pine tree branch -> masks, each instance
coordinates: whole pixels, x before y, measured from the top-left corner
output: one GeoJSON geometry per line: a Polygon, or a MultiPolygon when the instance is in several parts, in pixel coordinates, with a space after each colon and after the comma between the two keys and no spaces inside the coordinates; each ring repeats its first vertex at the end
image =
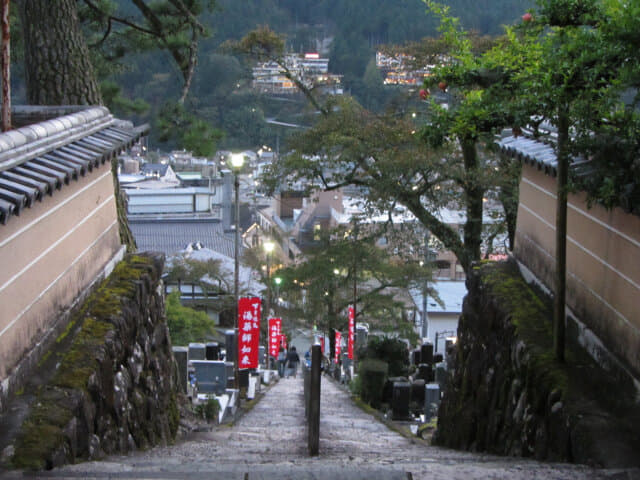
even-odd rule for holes
{"type": "Polygon", "coordinates": [[[151,30],[145,28],[131,21],[124,18],[113,16],[108,14],[102,10],[90,0],[83,0],[87,6],[96,12],[106,17],[108,24],[107,30],[102,40],[98,44],[103,43],[108,36],[111,31],[112,22],[120,23],[127,26],[146,34],[156,36],[155,32],[151,30]]]}

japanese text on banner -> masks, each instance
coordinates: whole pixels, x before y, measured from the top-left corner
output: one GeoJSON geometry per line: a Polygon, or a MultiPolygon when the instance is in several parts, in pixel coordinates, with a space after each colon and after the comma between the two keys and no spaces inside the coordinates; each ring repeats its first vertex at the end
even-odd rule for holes
{"type": "Polygon", "coordinates": [[[259,345],[260,325],[261,303],[260,298],[254,297],[249,298],[240,298],[238,302],[238,369],[257,368],[259,359],[259,345]]]}
{"type": "Polygon", "coordinates": [[[355,321],[354,308],[349,306],[348,313],[348,358],[353,360],[354,354],[355,332],[355,321]]]}
{"type": "Polygon", "coordinates": [[[270,356],[276,358],[278,354],[280,345],[281,330],[282,322],[280,318],[270,318],[268,321],[269,332],[268,330],[269,354],[270,356]]]}

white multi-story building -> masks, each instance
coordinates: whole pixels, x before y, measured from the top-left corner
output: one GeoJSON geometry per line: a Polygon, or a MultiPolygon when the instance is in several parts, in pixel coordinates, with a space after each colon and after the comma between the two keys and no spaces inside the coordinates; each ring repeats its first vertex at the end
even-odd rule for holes
{"type": "Polygon", "coordinates": [[[304,55],[290,54],[284,57],[284,68],[273,61],[260,63],[253,68],[253,87],[262,92],[269,93],[292,94],[298,91],[296,83],[285,75],[285,67],[292,76],[309,88],[319,87],[332,94],[342,94],[341,82],[342,76],[329,73],[328,68],[329,59],[320,57],[319,53],[308,53],[304,55]]]}

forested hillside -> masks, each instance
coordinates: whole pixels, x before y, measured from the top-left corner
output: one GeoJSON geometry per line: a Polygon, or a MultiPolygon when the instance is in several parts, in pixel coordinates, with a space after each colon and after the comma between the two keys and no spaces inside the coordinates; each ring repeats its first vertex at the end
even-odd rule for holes
{"type": "MultiPolygon", "coordinates": [[[[166,52],[156,50],[144,51],[144,45],[135,52],[128,48],[122,57],[117,43],[107,55],[109,65],[98,65],[98,72],[103,74],[103,97],[116,114],[152,124],[152,145],[164,149],[183,147],[198,150],[201,135],[224,135],[217,143],[217,148],[241,148],[264,144],[274,145],[286,137],[287,132],[275,130],[263,120],[273,117],[296,123],[307,123],[303,115],[306,105],[303,100],[293,102],[260,97],[250,89],[250,66],[220,50],[221,44],[230,39],[238,39],[257,26],[265,25],[286,36],[287,49],[294,52],[319,51],[330,58],[329,68],[334,73],[344,75],[344,89],[369,108],[381,108],[400,94],[405,95],[406,89],[383,88],[374,61],[376,48],[385,44],[401,44],[437,34],[435,21],[427,15],[425,4],[417,0],[216,0],[214,11],[202,14],[200,20],[209,30],[210,35],[199,43],[197,68],[190,92],[183,106],[176,105],[182,86],[180,73],[166,52]],[[148,105],[145,111],[140,109],[143,100],[148,105]],[[133,105],[125,99],[137,101],[133,105]],[[211,133],[211,127],[220,131],[211,133]]],[[[502,25],[512,23],[534,4],[532,0],[448,0],[452,13],[460,17],[464,27],[485,34],[500,34],[502,25]]],[[[129,0],[116,0],[117,14],[123,17],[135,15],[135,9],[129,0]]],[[[100,33],[94,33],[94,45],[100,45],[100,33]]],[[[212,153],[203,148],[202,154],[212,153]]]]}

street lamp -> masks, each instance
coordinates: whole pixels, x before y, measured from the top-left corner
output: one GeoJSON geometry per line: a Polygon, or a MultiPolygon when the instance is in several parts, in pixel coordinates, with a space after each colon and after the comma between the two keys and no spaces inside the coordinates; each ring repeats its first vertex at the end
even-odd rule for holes
{"type": "Polygon", "coordinates": [[[234,380],[235,388],[239,389],[238,353],[239,354],[237,345],[238,337],[238,314],[239,292],[239,251],[240,237],[239,214],[239,174],[244,162],[244,156],[241,154],[231,154],[231,166],[234,174],[235,207],[234,250],[234,328],[236,345],[234,349],[235,353],[234,364],[234,380]]]}
{"type": "Polygon", "coordinates": [[[280,277],[276,277],[275,276],[274,281],[276,285],[276,303],[278,306],[279,302],[279,288],[282,281],[282,278],[280,277]]]}
{"type": "MultiPolygon", "coordinates": [[[[281,277],[278,276],[274,278],[274,282],[276,286],[276,305],[279,305],[279,287],[282,281],[281,277]]],[[[279,314],[275,311],[278,309],[274,309],[274,314],[277,315],[279,314]]],[[[284,327],[284,320],[282,320],[283,324],[283,331],[285,330],[284,327]]]]}

